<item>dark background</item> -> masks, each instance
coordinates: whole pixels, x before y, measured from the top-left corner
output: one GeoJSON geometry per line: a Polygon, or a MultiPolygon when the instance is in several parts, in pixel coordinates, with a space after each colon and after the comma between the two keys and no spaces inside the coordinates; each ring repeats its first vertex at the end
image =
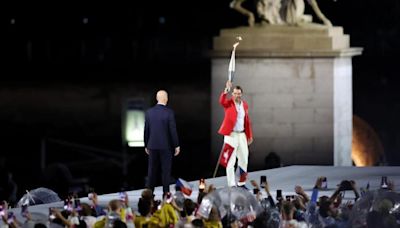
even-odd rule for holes
{"type": "MultiPolygon", "coordinates": [[[[143,98],[147,107],[154,104],[154,95],[158,88],[166,88],[170,94],[170,106],[175,110],[182,147],[182,155],[174,160],[173,176],[191,180],[211,176],[215,165],[210,163],[210,60],[205,53],[212,48],[212,37],[218,35],[219,29],[244,25],[247,19],[229,8],[229,0],[209,1],[150,1],[132,2],[126,1],[101,3],[85,1],[79,2],[34,3],[18,2],[1,3],[0,11],[1,19],[0,54],[1,58],[0,79],[0,118],[1,156],[7,169],[11,171],[19,187],[19,195],[28,189],[46,185],[49,173],[40,171],[40,153],[44,141],[47,154],[46,164],[65,162],[75,177],[89,177],[89,184],[101,193],[118,191],[121,186],[126,186],[130,189],[143,187],[147,166],[147,160],[142,150],[127,149],[128,155],[134,158],[128,163],[128,175],[123,177],[118,158],[112,162],[109,156],[95,157],[87,155],[88,150],[100,155],[99,149],[120,155],[123,148],[121,144],[121,112],[124,99],[131,97],[143,98]]],[[[363,55],[353,58],[353,94],[354,114],[367,121],[379,135],[384,147],[387,165],[400,165],[400,135],[399,131],[400,101],[398,69],[400,7],[400,1],[388,0],[377,1],[367,0],[319,0],[320,8],[334,25],[343,26],[345,33],[351,36],[351,46],[364,48],[363,55]]],[[[250,0],[244,6],[252,8],[254,1],[250,0]]],[[[311,8],[306,4],[306,13],[313,14],[311,8]]]]}

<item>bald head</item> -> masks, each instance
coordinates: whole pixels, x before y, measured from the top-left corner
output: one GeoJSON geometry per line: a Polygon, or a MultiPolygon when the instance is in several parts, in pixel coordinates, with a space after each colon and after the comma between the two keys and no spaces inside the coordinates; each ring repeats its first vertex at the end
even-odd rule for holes
{"type": "Polygon", "coordinates": [[[156,99],[159,105],[160,104],[166,105],[168,101],[168,93],[164,90],[160,90],[157,92],[156,99]]]}

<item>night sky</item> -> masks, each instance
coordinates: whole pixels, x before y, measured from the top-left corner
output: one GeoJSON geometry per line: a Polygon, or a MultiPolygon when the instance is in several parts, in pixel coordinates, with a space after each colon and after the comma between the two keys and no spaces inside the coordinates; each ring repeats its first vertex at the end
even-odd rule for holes
{"type": "MultiPolygon", "coordinates": [[[[0,46],[1,64],[0,95],[1,157],[5,159],[6,166],[14,175],[20,192],[46,184],[39,168],[41,144],[43,139],[55,139],[104,150],[121,152],[121,114],[120,97],[139,95],[144,98],[148,107],[154,104],[153,94],[161,87],[170,91],[170,105],[177,114],[177,123],[184,154],[175,160],[173,175],[191,180],[211,176],[214,166],[207,161],[210,155],[210,61],[205,53],[212,48],[212,37],[218,35],[219,29],[246,25],[246,18],[229,8],[229,0],[209,1],[192,1],[90,2],[25,3],[17,2],[1,3],[0,9],[1,27],[0,46]]],[[[344,33],[351,35],[351,47],[364,47],[363,55],[353,58],[353,102],[354,114],[367,121],[380,137],[384,147],[387,165],[400,165],[400,132],[400,103],[398,63],[398,54],[400,50],[400,2],[391,0],[374,1],[370,0],[319,0],[320,8],[333,24],[344,28],[344,33]]],[[[47,150],[51,151],[47,163],[65,161],[70,162],[72,174],[77,177],[90,177],[90,184],[100,192],[115,192],[123,185],[133,188],[142,188],[147,161],[143,151],[129,150],[129,154],[135,158],[129,164],[129,175],[122,178],[120,168],[103,158],[93,162],[94,158],[81,153],[74,147],[48,141],[47,150]],[[110,180],[104,184],[104,176],[110,180]]],[[[250,0],[244,5],[254,10],[254,1],[250,0]]],[[[312,10],[306,4],[306,14],[313,14],[312,10]]]]}

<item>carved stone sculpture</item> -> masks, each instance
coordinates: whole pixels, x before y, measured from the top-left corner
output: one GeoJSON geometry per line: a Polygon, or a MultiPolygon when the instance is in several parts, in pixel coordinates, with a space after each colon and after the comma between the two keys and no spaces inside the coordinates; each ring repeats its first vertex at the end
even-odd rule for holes
{"type": "MultiPolygon", "coordinates": [[[[304,14],[305,5],[304,0],[258,0],[256,4],[257,11],[257,15],[263,23],[272,24],[280,24],[297,25],[311,22],[311,18],[304,14]]],[[[255,20],[254,14],[250,11],[242,7],[242,3],[247,0],[233,0],[230,5],[230,7],[244,15],[248,17],[248,22],[249,26],[254,26],[255,20]]],[[[321,11],[316,1],[317,0],[307,0],[307,1],[317,16],[323,23],[325,25],[330,27],[333,25],[325,16],[321,11]]]]}

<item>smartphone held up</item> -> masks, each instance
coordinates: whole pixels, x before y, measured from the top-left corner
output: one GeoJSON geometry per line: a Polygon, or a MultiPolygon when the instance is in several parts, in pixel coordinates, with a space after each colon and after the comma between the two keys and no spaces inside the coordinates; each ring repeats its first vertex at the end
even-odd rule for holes
{"type": "Polygon", "coordinates": [[[267,184],[267,177],[264,175],[263,174],[260,178],[260,186],[261,188],[265,188],[265,187],[267,184]]]}

